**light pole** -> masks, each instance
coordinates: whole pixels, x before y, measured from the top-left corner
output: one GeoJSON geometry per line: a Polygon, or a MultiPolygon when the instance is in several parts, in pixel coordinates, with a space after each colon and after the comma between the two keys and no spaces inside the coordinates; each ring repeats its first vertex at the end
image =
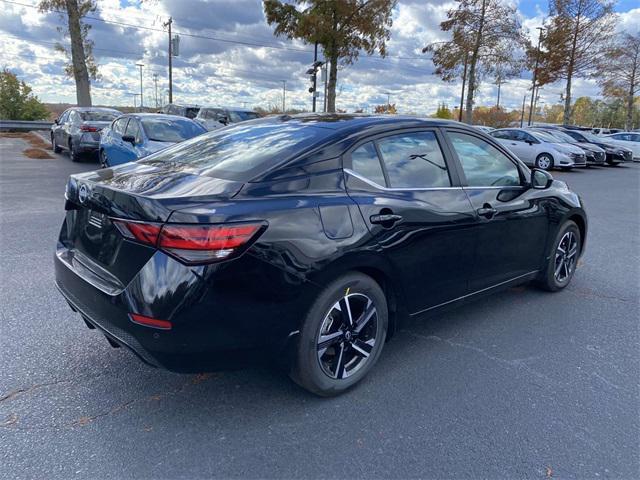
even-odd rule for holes
{"type": "Polygon", "coordinates": [[[140,109],[142,112],[143,104],[143,78],[142,69],[144,65],[145,64],[138,62],[140,63],[136,63],[136,66],[138,66],[140,70],[140,99],[141,97],[140,105],[140,109]]]}
{"type": "Polygon", "coordinates": [[[153,74],[153,79],[155,86],[155,108],[158,109],[158,74],[156,73],[153,74]]]}
{"type": "Polygon", "coordinates": [[[539,31],[539,36],[536,55],[535,64],[533,74],[532,87],[532,91],[530,107],[528,121],[528,125],[531,126],[532,120],[533,109],[534,105],[533,105],[536,94],[537,68],[538,69],[540,53],[540,48],[541,44],[542,34],[545,29],[544,27],[536,27],[539,31]]]}
{"type": "Polygon", "coordinates": [[[168,102],[169,104],[173,103],[172,73],[172,54],[173,56],[172,47],[172,17],[169,17],[168,21],[162,25],[165,27],[168,27],[168,67],[169,79],[168,102]]]}
{"type": "Polygon", "coordinates": [[[286,80],[282,80],[283,86],[282,108],[282,110],[283,115],[286,111],[286,80]]]}

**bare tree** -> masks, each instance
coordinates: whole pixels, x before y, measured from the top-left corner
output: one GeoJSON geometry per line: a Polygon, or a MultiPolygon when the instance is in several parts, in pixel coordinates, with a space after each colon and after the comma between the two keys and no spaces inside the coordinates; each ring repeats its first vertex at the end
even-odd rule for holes
{"type": "Polygon", "coordinates": [[[633,124],[634,98],[640,90],[640,32],[633,34],[625,33],[618,36],[618,40],[608,55],[604,57],[598,69],[598,80],[606,97],[622,98],[625,100],[626,108],[625,129],[630,130],[633,124]]]}
{"type": "Polygon", "coordinates": [[[495,73],[497,64],[505,71],[520,71],[522,63],[516,56],[517,52],[527,44],[515,8],[499,0],[456,0],[458,4],[456,8],[448,11],[446,20],[440,24],[441,29],[452,34],[451,40],[428,45],[422,51],[432,53],[437,75],[446,81],[451,81],[457,77],[464,64],[468,63],[465,123],[472,123],[474,96],[479,80],[484,74],[495,73]]]}
{"type": "MultiPolygon", "coordinates": [[[[89,13],[95,11],[96,7],[95,0],[42,0],[39,5],[40,12],[53,11],[58,12],[67,19],[68,29],[65,33],[69,35],[71,46],[71,62],[66,69],[66,73],[75,79],[77,100],[78,106],[91,106],[90,78],[96,80],[98,73],[93,53],[93,42],[87,37],[91,26],[82,22],[82,18],[89,13]]],[[[69,53],[61,43],[55,47],[62,52],[69,53]]]]}
{"type": "Polygon", "coordinates": [[[571,123],[572,82],[575,77],[592,74],[610,50],[610,43],[613,37],[616,17],[613,11],[613,2],[609,0],[551,0],[550,7],[551,18],[546,32],[542,38],[543,51],[540,56],[540,71],[546,72],[537,84],[540,85],[562,79],[566,80],[564,98],[564,108],[563,121],[565,125],[571,123]]]}

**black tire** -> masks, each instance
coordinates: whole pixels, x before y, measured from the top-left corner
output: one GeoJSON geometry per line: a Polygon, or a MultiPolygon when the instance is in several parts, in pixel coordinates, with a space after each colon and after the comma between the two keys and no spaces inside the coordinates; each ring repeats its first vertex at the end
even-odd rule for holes
{"type": "Polygon", "coordinates": [[[72,162],[79,162],[80,160],[79,156],[78,155],[75,151],[73,147],[73,141],[71,140],[69,140],[69,157],[72,162]]]}
{"type": "Polygon", "coordinates": [[[313,303],[307,314],[300,332],[300,337],[294,353],[294,359],[290,376],[298,384],[309,391],[320,396],[333,396],[343,393],[364,378],[378,360],[385,342],[388,325],[388,310],[385,294],[376,281],[366,275],[354,272],[345,275],[335,280],[324,289],[313,303]],[[345,305],[345,297],[349,303],[352,317],[369,318],[360,322],[361,330],[347,325],[341,312],[347,308],[335,309],[336,305],[345,305]],[[324,331],[324,338],[335,337],[320,343],[320,334],[324,331]],[[367,353],[362,348],[367,341],[366,346],[367,353]],[[334,333],[329,332],[335,324],[334,333]],[[326,349],[321,347],[330,344],[326,349]]]}
{"type": "Polygon", "coordinates": [[[55,140],[55,137],[52,133],[51,137],[52,149],[54,153],[61,153],[62,149],[58,146],[55,140]]]}
{"type": "Polygon", "coordinates": [[[534,163],[535,167],[547,171],[551,170],[554,166],[554,161],[553,156],[547,153],[540,153],[537,157],[534,163]]]}
{"type": "Polygon", "coordinates": [[[99,152],[99,161],[101,168],[108,168],[109,166],[108,159],[106,154],[103,149],[100,149],[99,152]]]}
{"type": "Polygon", "coordinates": [[[575,222],[568,220],[560,228],[552,245],[548,261],[544,271],[537,282],[540,287],[548,291],[555,292],[564,289],[571,281],[575,272],[581,251],[582,242],[580,230],[575,222]],[[561,261],[565,263],[567,269],[560,268],[562,275],[558,276],[558,267],[561,261]],[[575,240],[575,252],[572,245],[575,240]],[[558,249],[561,249],[566,252],[564,254],[558,249]],[[566,245],[568,241],[569,246],[566,245]]]}

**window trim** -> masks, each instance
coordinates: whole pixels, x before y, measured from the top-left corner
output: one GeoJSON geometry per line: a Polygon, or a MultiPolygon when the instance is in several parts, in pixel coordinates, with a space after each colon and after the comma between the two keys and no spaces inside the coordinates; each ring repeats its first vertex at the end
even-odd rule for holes
{"type": "Polygon", "coordinates": [[[131,118],[130,116],[122,116],[117,118],[113,121],[112,128],[113,132],[114,132],[119,135],[120,139],[122,137],[126,131],[126,129],[128,125],[128,123],[131,118]],[[120,133],[116,130],[115,129],[115,123],[119,121],[120,120],[124,120],[124,127],[122,133],[120,133]]]}
{"type": "Polygon", "coordinates": [[[458,190],[462,188],[462,184],[459,175],[456,164],[452,157],[446,138],[440,127],[435,126],[433,127],[425,127],[403,128],[380,133],[359,139],[359,140],[342,154],[342,163],[344,172],[361,180],[373,187],[386,192],[394,192],[444,190],[458,190]],[[447,170],[451,185],[446,187],[391,187],[389,180],[387,171],[376,141],[389,137],[409,133],[422,133],[424,132],[432,132],[435,136],[440,148],[447,170]],[[368,142],[372,142],[375,148],[387,184],[383,186],[378,184],[354,171],[352,167],[351,153],[355,150],[368,142]]]}
{"type": "Polygon", "coordinates": [[[454,127],[443,127],[443,136],[447,144],[451,156],[455,162],[461,182],[462,187],[467,190],[474,189],[505,189],[526,189],[529,185],[528,179],[530,175],[530,170],[523,162],[516,158],[508,150],[492,137],[490,142],[485,136],[478,135],[474,132],[466,129],[453,126],[454,127]],[[463,169],[462,164],[449,136],[449,132],[464,134],[477,138],[486,142],[495,148],[514,164],[518,171],[521,182],[519,186],[470,186],[463,169]]]}

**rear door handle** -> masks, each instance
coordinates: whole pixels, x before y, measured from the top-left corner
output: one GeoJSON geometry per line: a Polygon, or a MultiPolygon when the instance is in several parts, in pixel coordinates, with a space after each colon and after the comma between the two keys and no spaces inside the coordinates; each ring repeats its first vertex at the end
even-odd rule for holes
{"type": "Polygon", "coordinates": [[[402,215],[393,214],[377,214],[370,216],[370,222],[373,224],[392,225],[403,219],[402,215]]]}
{"type": "Polygon", "coordinates": [[[477,212],[479,216],[482,216],[488,219],[491,219],[497,212],[497,210],[489,205],[490,204],[486,204],[482,206],[484,207],[478,209],[477,212]]]}

